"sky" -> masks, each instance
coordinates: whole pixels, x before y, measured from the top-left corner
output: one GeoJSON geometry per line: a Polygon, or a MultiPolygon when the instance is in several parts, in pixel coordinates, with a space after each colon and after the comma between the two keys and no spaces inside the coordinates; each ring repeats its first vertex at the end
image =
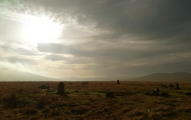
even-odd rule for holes
{"type": "Polygon", "coordinates": [[[129,78],[159,72],[191,72],[191,6],[191,0],[101,0],[0,0],[0,7],[0,72],[6,69],[17,70],[54,78],[63,78],[67,79],[72,78],[129,78]]]}

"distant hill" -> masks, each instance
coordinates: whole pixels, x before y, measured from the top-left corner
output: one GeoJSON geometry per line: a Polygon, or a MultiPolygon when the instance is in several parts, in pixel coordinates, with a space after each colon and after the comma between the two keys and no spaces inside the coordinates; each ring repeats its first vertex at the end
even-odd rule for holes
{"type": "Polygon", "coordinates": [[[37,75],[31,73],[23,72],[14,70],[10,70],[6,69],[2,71],[1,69],[0,76],[0,81],[52,81],[57,80],[57,79],[45,77],[37,75]]]}
{"type": "Polygon", "coordinates": [[[140,81],[151,81],[155,82],[160,81],[167,81],[165,82],[171,81],[182,82],[180,81],[185,82],[191,82],[191,73],[183,72],[177,72],[173,73],[156,73],[141,77],[129,79],[127,80],[140,81]]]}

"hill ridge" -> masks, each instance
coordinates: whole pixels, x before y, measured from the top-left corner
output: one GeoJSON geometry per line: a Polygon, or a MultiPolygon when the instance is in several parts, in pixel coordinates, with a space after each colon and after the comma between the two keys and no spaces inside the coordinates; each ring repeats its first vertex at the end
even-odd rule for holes
{"type": "Polygon", "coordinates": [[[155,73],[147,75],[140,77],[130,79],[130,80],[139,81],[151,81],[155,82],[160,81],[166,81],[166,82],[170,81],[185,82],[191,82],[191,73],[187,72],[173,72],[171,73],[155,73]]]}

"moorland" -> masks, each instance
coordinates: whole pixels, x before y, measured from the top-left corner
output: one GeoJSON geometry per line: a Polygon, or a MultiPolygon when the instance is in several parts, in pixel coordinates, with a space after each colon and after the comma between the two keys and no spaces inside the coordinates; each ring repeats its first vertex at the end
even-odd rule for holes
{"type": "Polygon", "coordinates": [[[57,86],[59,82],[53,82],[49,81],[45,82],[0,82],[0,120],[16,120],[20,119],[37,120],[105,120],[191,120],[191,96],[184,94],[187,92],[191,91],[191,82],[179,82],[180,89],[175,89],[176,82],[164,82],[160,82],[126,81],[120,81],[120,85],[115,81],[102,81],[74,82],[64,82],[65,86],[65,94],[61,95],[57,94],[57,86]],[[47,84],[56,91],[49,91],[46,89],[40,89],[39,86],[47,84]],[[153,95],[153,89],[157,87],[160,90],[159,95],[153,95]],[[108,97],[107,95],[108,91],[114,95],[112,97],[108,97]]]}

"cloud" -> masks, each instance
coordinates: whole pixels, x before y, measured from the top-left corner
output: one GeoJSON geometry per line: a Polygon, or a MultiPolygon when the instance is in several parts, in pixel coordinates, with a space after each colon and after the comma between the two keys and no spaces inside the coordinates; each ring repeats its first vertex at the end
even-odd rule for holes
{"type": "Polygon", "coordinates": [[[114,47],[108,46],[104,46],[102,47],[97,41],[94,45],[93,42],[91,43],[78,44],[77,46],[66,46],[59,44],[50,44],[52,43],[46,44],[38,44],[38,45],[37,49],[41,52],[45,52],[59,54],[69,54],[73,55],[77,57],[87,57],[104,60],[117,60],[121,61],[139,59],[150,58],[155,57],[173,54],[182,54],[189,51],[190,53],[189,46],[190,45],[181,44],[181,43],[178,45],[171,44],[167,45],[165,41],[165,43],[127,43],[127,45],[121,43],[122,45],[116,47],[115,48],[115,44],[113,44],[114,47]]]}
{"type": "Polygon", "coordinates": [[[12,63],[16,63],[27,64],[34,64],[36,63],[31,60],[23,58],[15,57],[10,57],[9,59],[8,57],[8,62],[12,63]]]}
{"type": "MultiPolygon", "coordinates": [[[[65,66],[69,66],[71,70],[72,69],[79,71],[80,70],[70,65],[81,65],[81,69],[94,75],[94,76],[98,76],[102,77],[106,76],[110,77],[121,76],[125,77],[126,76],[130,77],[148,74],[152,72],[157,72],[166,71],[164,72],[174,71],[174,72],[178,71],[178,68],[173,70],[172,68],[175,68],[175,66],[179,66],[179,71],[189,71],[189,68],[186,68],[185,64],[189,64],[189,61],[191,57],[189,47],[184,44],[175,45],[169,43],[167,46],[166,42],[162,42],[164,43],[159,42],[155,43],[155,42],[142,43],[138,42],[138,43],[135,42],[128,45],[114,47],[107,46],[103,47],[99,47],[99,45],[87,43],[88,44],[79,44],[78,47],[74,46],[67,46],[55,44],[39,44],[38,49],[42,52],[46,52],[54,54],[61,54],[59,55],[69,54],[74,57],[66,59],[60,58],[56,56],[48,56],[52,59],[64,60],[65,66]],[[88,49],[84,46],[89,45],[90,48],[88,49]],[[65,47],[69,50],[65,52],[65,47]],[[55,50],[50,48],[57,48],[55,50]],[[180,67],[181,65],[185,67],[180,67]],[[72,47],[76,47],[75,49],[72,47]]],[[[66,68],[68,67],[64,67],[62,68],[66,68]]]]}
{"type": "Polygon", "coordinates": [[[8,8],[12,6],[12,9],[21,12],[24,8],[26,13],[35,14],[39,14],[39,13],[51,16],[57,20],[64,23],[69,23],[73,22],[80,26],[86,26],[97,29],[97,31],[105,31],[108,35],[97,37],[97,39],[104,39],[105,36],[116,38],[126,35],[130,35],[142,37],[143,40],[165,40],[171,38],[175,38],[181,36],[182,40],[186,41],[190,41],[190,34],[189,34],[191,22],[190,11],[190,6],[191,2],[187,0],[183,2],[179,0],[157,1],[148,0],[144,1],[136,0],[122,0],[118,2],[111,0],[96,1],[80,0],[72,0],[74,1],[66,0],[54,0],[56,1],[48,0],[44,0],[34,1],[30,0],[26,1],[16,0],[17,2],[10,4],[8,4],[8,8]]]}
{"type": "Polygon", "coordinates": [[[50,43],[39,43],[37,47],[37,49],[41,52],[46,52],[59,53],[63,53],[68,54],[71,50],[72,49],[68,47],[60,44],[50,43]]]}
{"type": "Polygon", "coordinates": [[[19,38],[19,34],[16,34],[16,28],[20,29],[22,21],[22,14],[43,15],[48,16],[56,21],[62,23],[64,27],[61,35],[59,43],[50,43],[44,44],[40,43],[34,48],[30,49],[21,46],[13,47],[13,45],[0,45],[1,49],[2,49],[13,54],[25,56],[22,58],[19,57],[9,58],[9,62],[16,63],[16,62],[25,63],[30,63],[29,59],[26,56],[40,56],[43,59],[33,57],[33,60],[37,62],[45,68],[51,69],[51,73],[54,70],[62,74],[63,71],[72,76],[76,73],[91,76],[128,76],[134,76],[151,72],[170,71],[190,71],[189,64],[191,49],[190,50],[191,37],[190,33],[191,29],[191,8],[190,10],[191,1],[187,0],[183,2],[179,0],[158,1],[148,0],[122,0],[118,1],[114,0],[98,0],[94,1],[84,0],[27,0],[18,0],[10,1],[8,0],[3,2],[1,0],[0,4],[3,3],[4,8],[0,8],[2,16],[0,23],[3,27],[0,30],[0,39],[2,36],[4,40],[10,39],[15,42],[15,38],[19,38]],[[5,14],[6,9],[8,11],[12,11],[12,14],[5,14]],[[9,37],[7,33],[10,31],[13,37],[9,37]],[[73,56],[68,58],[67,55],[73,56]],[[49,63],[46,67],[45,63],[49,63]],[[3,32],[5,27],[6,32],[3,32]]]}
{"type": "MultiPolygon", "coordinates": [[[[37,8],[43,8],[44,11],[49,11],[59,19],[62,19],[65,23],[64,18],[68,17],[76,21],[80,25],[89,26],[93,25],[96,29],[105,31],[109,31],[109,33],[114,33],[116,37],[118,37],[126,34],[142,36],[148,39],[154,40],[159,38],[162,39],[174,37],[180,34],[185,34],[185,32],[190,31],[190,23],[191,19],[190,14],[190,6],[191,2],[187,0],[183,2],[179,0],[159,1],[145,0],[147,1],[129,0],[122,0],[118,2],[111,0],[96,1],[80,0],[76,1],[64,0],[58,0],[54,1],[48,0],[41,0],[39,1],[31,2],[25,1],[26,5],[32,10],[34,9],[30,6],[36,5],[37,8]]],[[[188,38],[191,36],[187,34],[188,38]]]]}
{"type": "Polygon", "coordinates": [[[1,42],[0,44],[0,48],[7,52],[8,53],[9,52],[10,53],[14,53],[18,55],[34,56],[40,55],[39,54],[36,50],[29,48],[32,46],[27,46],[26,44],[22,45],[24,44],[15,43],[1,42]]]}
{"type": "Polygon", "coordinates": [[[45,59],[53,61],[57,61],[64,60],[66,58],[60,55],[56,55],[52,54],[53,55],[49,55],[45,56],[45,59]]]}

